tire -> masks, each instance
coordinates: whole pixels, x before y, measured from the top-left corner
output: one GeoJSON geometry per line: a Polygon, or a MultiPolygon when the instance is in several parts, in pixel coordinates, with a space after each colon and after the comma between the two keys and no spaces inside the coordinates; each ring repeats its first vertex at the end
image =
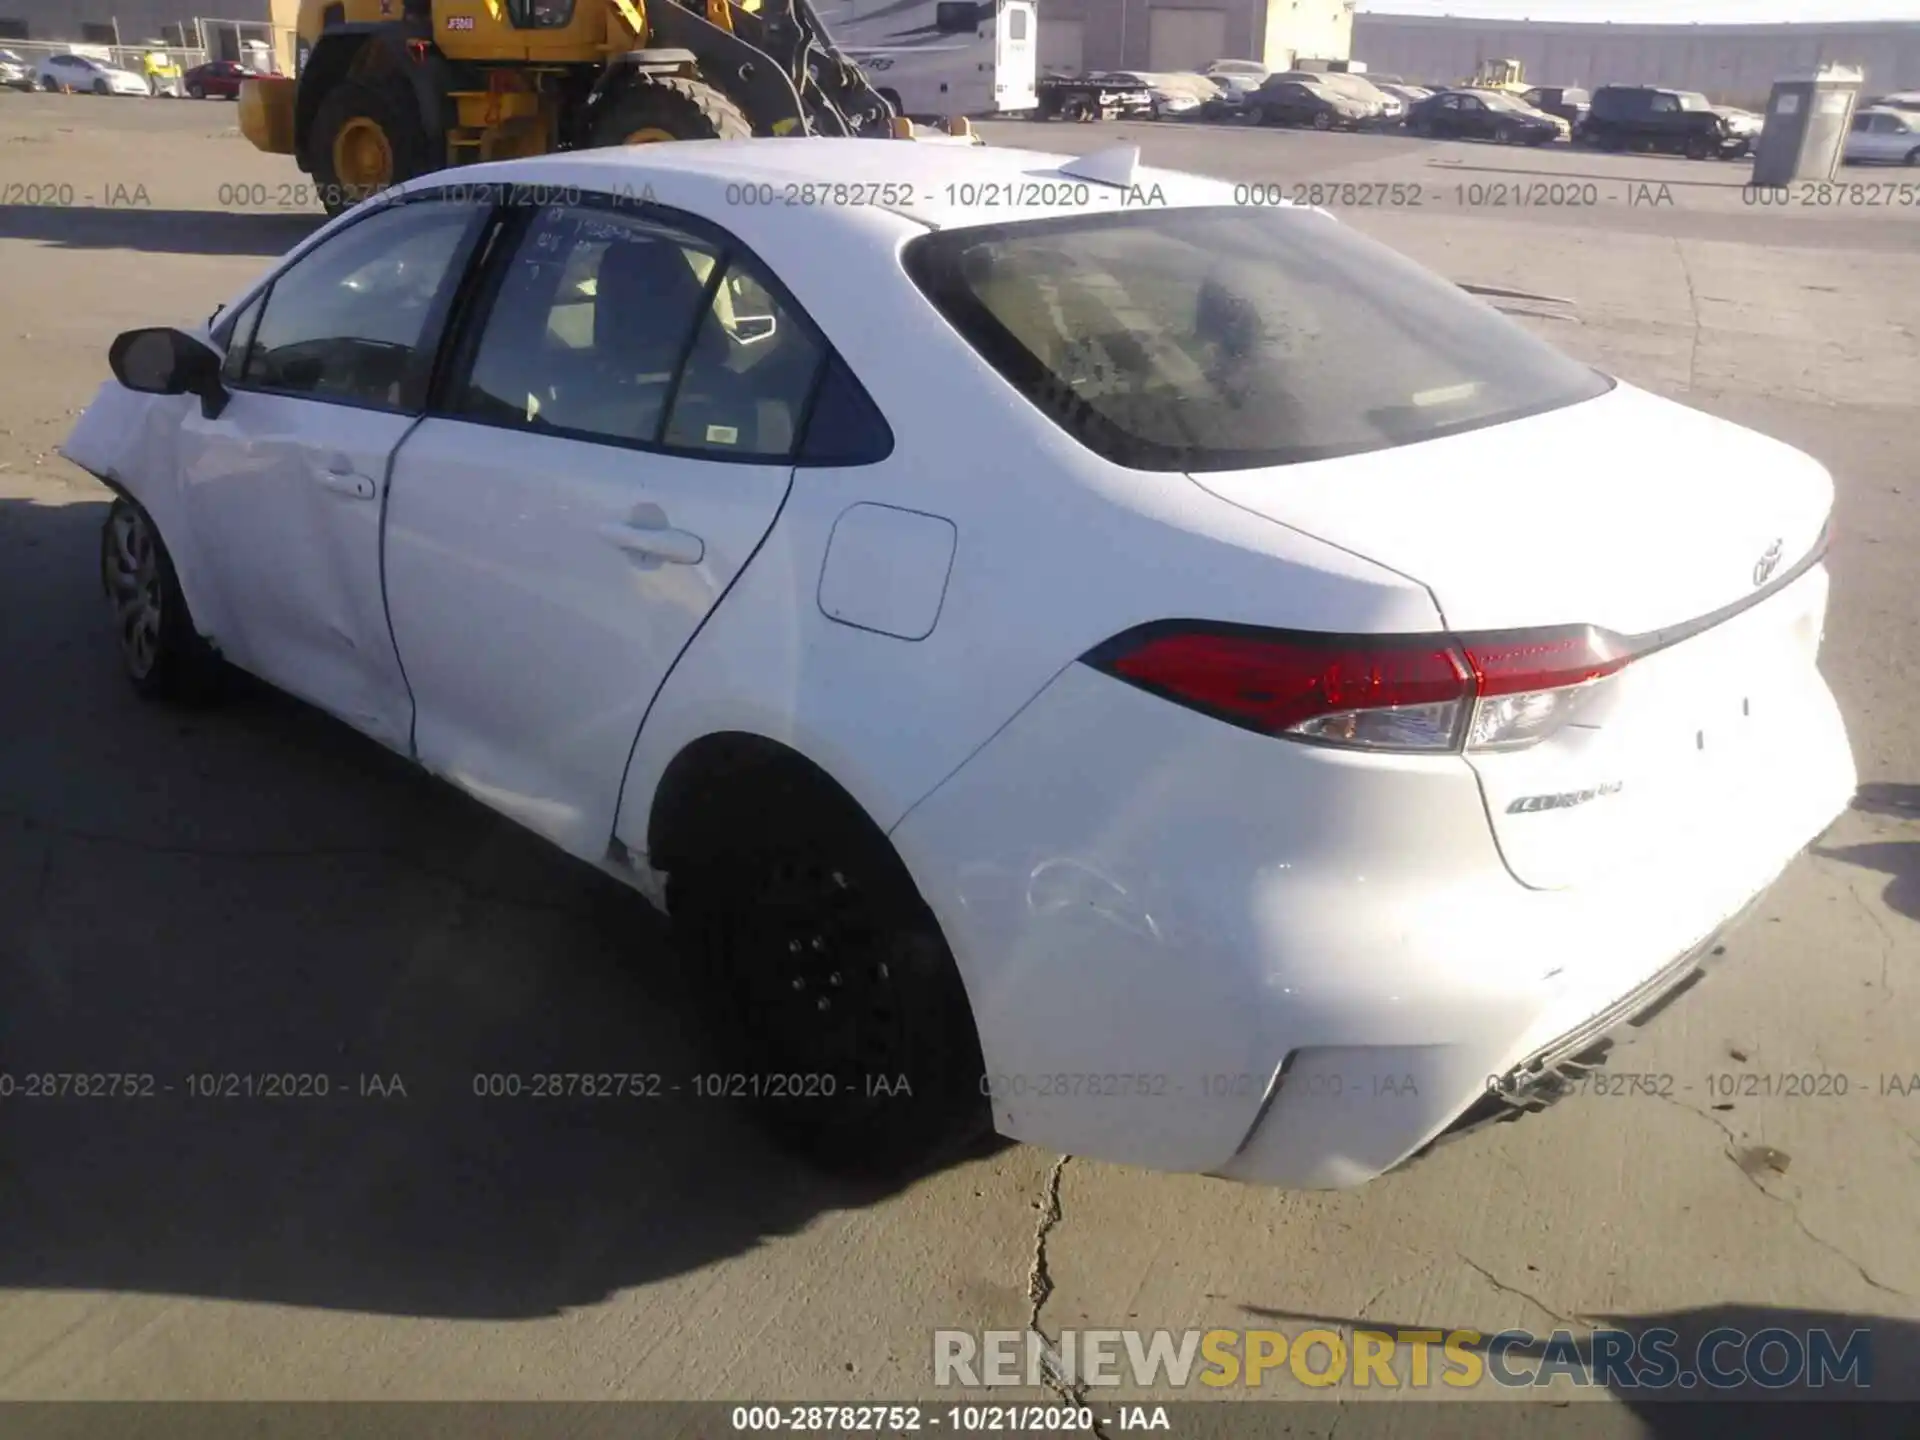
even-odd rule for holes
{"type": "Polygon", "coordinates": [[[1685,158],[1696,161],[1701,161],[1712,158],[1718,148],[1705,135],[1695,135],[1687,138],[1683,148],[1685,158]]]}
{"type": "Polygon", "coordinates": [[[307,162],[315,187],[328,214],[336,215],[373,194],[435,169],[425,128],[402,81],[384,83],[352,79],[339,83],[319,104],[307,142],[307,162]],[[341,175],[341,141],[350,131],[357,140],[348,142],[359,161],[353,174],[341,175]],[[375,164],[368,150],[384,144],[386,165],[375,164]]]}
{"type": "Polygon", "coordinates": [[[1416,136],[1423,138],[1432,138],[1433,128],[1431,120],[1424,118],[1410,119],[1407,123],[1407,130],[1416,136]]]}
{"type": "Polygon", "coordinates": [[[721,1075],[763,1078],[751,1091],[730,1090],[775,1144],[818,1168],[845,1176],[892,1177],[920,1166],[990,1126],[980,1051],[964,986],[936,923],[884,835],[828,807],[780,794],[777,780],[734,832],[751,837],[747,853],[675,869],[669,880],[669,910],[684,953],[695,962],[709,1056],[721,1075]],[[780,1076],[809,1077],[812,1097],[758,1093],[780,1076]],[[899,1093],[874,1097],[868,1085],[873,1076],[907,1078],[899,1093]]]}
{"type": "Polygon", "coordinates": [[[225,664],[197,632],[169,553],[148,514],[129,499],[115,499],[102,526],[100,561],[102,584],[112,607],[123,668],[137,694],[148,700],[201,704],[217,698],[226,678],[225,664]]]}
{"type": "Polygon", "coordinates": [[[1920,166],[1920,147],[1917,147],[1905,156],[1904,163],[1907,166],[1920,166]]]}
{"type": "Polygon", "coordinates": [[[1496,127],[1493,138],[1496,143],[1510,145],[1516,143],[1519,137],[1518,131],[1513,126],[1502,124],[1496,127]]]}
{"type": "Polygon", "coordinates": [[[110,96],[111,88],[106,80],[96,80],[92,87],[92,93],[97,96],[110,96]]]}
{"type": "Polygon", "coordinates": [[[1319,111],[1314,114],[1311,124],[1316,131],[1329,131],[1333,125],[1333,117],[1325,111],[1319,111]]]}
{"type": "Polygon", "coordinates": [[[754,130],[744,114],[724,93],[705,83],[672,76],[636,76],[618,93],[601,102],[603,110],[593,123],[590,143],[596,147],[670,140],[742,139],[750,137],[754,130]]]}
{"type": "Polygon", "coordinates": [[[187,89],[187,93],[189,97],[195,100],[204,100],[206,96],[204,88],[196,84],[197,85],[190,85],[187,89]]]}

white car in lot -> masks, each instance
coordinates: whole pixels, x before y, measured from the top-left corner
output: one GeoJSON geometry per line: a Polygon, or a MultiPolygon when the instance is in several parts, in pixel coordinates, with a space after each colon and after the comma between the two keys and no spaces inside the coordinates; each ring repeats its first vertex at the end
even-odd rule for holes
{"type": "Polygon", "coordinates": [[[57,54],[44,57],[36,70],[36,82],[42,90],[53,91],[64,89],[100,95],[132,95],[147,96],[152,93],[148,82],[143,76],[91,57],[77,54],[57,54]]]}
{"type": "Polygon", "coordinates": [[[1920,113],[1884,106],[1864,108],[1855,115],[1843,149],[1843,161],[1848,164],[1889,164],[1920,166],[1920,113]]]}
{"type": "Polygon", "coordinates": [[[330,222],[202,329],[130,331],[63,453],[115,489],[101,555],[124,666],[142,695],[208,696],[231,665],[302,697],[664,905],[699,963],[718,1055],[774,1130],[835,1164],[900,1163],[985,1114],[1004,1135],[1117,1162],[1310,1188],[1365,1182],[1470,1121],[1539,1105],[1619,1027],[1688,982],[1715,938],[1848,804],[1856,779],[1841,716],[1816,667],[1827,604],[1828,473],[1790,447],[1599,375],[1460,289],[1313,209],[1234,206],[1231,184],[1141,168],[1127,149],[1074,160],[1014,150],[795,139],[655,146],[512,161],[423,178],[330,222]],[[779,203],[813,185],[842,203],[779,203]]]}

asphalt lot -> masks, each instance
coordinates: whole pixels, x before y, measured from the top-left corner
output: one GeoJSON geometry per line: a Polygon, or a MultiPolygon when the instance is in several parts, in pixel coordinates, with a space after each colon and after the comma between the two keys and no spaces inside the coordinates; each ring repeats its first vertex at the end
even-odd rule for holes
{"type": "MultiPolygon", "coordinates": [[[[1914,443],[1920,362],[1920,213],[1865,191],[1757,203],[1744,166],[1351,136],[1133,125],[987,125],[992,143],[1081,149],[1137,138],[1151,160],[1314,197],[1452,278],[1545,296],[1515,306],[1568,349],[1636,382],[1800,444],[1833,469],[1840,489],[1825,667],[1846,709],[1864,786],[1854,813],[1783,881],[1710,979],[1646,1034],[1622,1068],[1677,1077],[1671,1098],[1589,1096],[1446,1148],[1360,1192],[1290,1195],[998,1147],[880,1194],[824,1184],[771,1153],[726,1110],[692,1100],[621,1107],[475,1098],[474,1073],[693,1068],[675,964],[645,905],[302,706],[262,692],[191,717],[140,705],[119,677],[93,565],[104,491],[52,453],[99,381],[116,331],[203,315],[318,220],[291,165],[245,146],[228,105],[0,94],[0,1067],[7,1072],[328,1072],[335,1094],[315,1100],[0,1101],[0,1398],[925,1398],[933,1328],[1240,1327],[1321,1319],[1452,1329],[1617,1324],[1873,1326],[1878,1375],[1920,1374],[1920,525],[1914,443]],[[1848,1077],[1846,1097],[1764,1094],[1799,1073],[1848,1077]],[[1710,1075],[1736,1076],[1733,1098],[1709,1096],[1710,1075]]],[[[1613,1434],[1668,1422],[1619,1405],[1613,1434]]]]}

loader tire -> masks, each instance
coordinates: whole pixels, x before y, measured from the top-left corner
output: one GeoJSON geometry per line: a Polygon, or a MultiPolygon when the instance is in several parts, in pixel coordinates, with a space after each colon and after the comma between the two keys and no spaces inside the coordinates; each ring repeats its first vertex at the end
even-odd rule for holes
{"type": "Polygon", "coordinates": [[[335,216],[372,195],[434,169],[429,140],[410,96],[393,84],[350,79],[341,82],[319,105],[307,145],[308,168],[326,213],[335,216]]]}
{"type": "Polygon", "coordinates": [[[673,76],[638,76],[617,95],[608,99],[590,134],[593,147],[681,140],[742,139],[752,136],[753,128],[742,111],[723,92],[702,82],[673,76]]]}

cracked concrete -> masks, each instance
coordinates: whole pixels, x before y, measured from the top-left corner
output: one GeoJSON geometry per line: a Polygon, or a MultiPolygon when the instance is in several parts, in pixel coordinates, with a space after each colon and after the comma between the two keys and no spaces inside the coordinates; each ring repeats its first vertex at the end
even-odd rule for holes
{"type": "MultiPolygon", "coordinates": [[[[328,1103],[11,1105],[0,1159],[0,1398],[928,1398],[933,1329],[1235,1328],[1313,1323],[1540,1329],[1671,1316],[1822,1315],[1882,1326],[1920,1320],[1919,1101],[1884,1082],[1920,1070],[1920,1020],[1907,1005],[1920,964],[1913,858],[1920,848],[1920,622],[1910,403],[1920,391],[1920,214],[1748,214],[1734,170],[1636,158],[1534,155],[1388,139],[1108,126],[997,129],[996,140],[1090,147],[1131,135],[1155,158],[1253,180],[1417,178],[1437,186],[1505,167],[1558,165],[1676,182],[1676,206],[1520,216],[1444,204],[1346,218],[1457,278],[1570,297],[1573,318],[1529,320],[1582,357],[1808,448],[1837,474],[1839,533],[1826,659],[1875,800],[1791,871],[1713,976],[1615,1062],[1674,1082],[1668,1103],[1591,1095],[1446,1148],[1358,1193],[1282,1194],[1005,1147],[880,1191],[827,1185],[769,1152],[725,1110],[696,1104],[549,1107],[476,1097],[474,1075],[559,1070],[686,1071],[695,1063],[674,965],[640,902],[292,703],[259,693],[203,716],[139,706],[115,676],[89,567],[102,492],[49,454],[98,379],[115,330],[205,312],[313,223],[300,215],[216,214],[209,177],[274,185],[292,176],[195,108],[12,97],[0,131],[49,135],[8,152],[20,180],[143,180],[163,215],[0,216],[8,338],[0,400],[0,1067],[143,1073],[296,1071],[333,1077],[328,1103]],[[1814,1072],[1849,1078],[1846,1096],[1722,1093],[1723,1081],[1814,1072]],[[1760,1145],[1789,1158],[1786,1174],[1757,1178],[1737,1158],[1760,1145]],[[366,1075],[401,1077],[405,1101],[363,1096],[366,1075]]],[[[1310,1429],[1339,1431],[1354,1407],[1333,1403],[1310,1429]]]]}

